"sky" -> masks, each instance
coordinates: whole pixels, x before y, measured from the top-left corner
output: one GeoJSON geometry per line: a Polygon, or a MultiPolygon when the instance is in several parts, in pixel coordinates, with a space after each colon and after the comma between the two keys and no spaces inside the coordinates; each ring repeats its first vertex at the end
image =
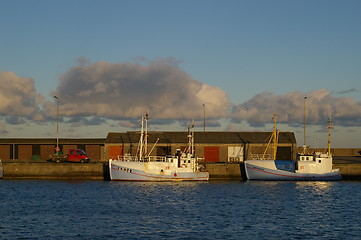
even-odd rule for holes
{"type": "Polygon", "coordinates": [[[126,0],[0,0],[0,138],[56,138],[56,122],[58,118],[60,138],[105,138],[109,133],[139,130],[139,120],[148,111],[150,118],[150,131],[185,131],[188,124],[194,122],[197,131],[208,131],[273,131],[273,113],[277,113],[277,126],[280,131],[294,131],[299,146],[305,143],[313,147],[325,147],[327,143],[327,121],[332,116],[332,147],[361,148],[361,0],[126,0]],[[306,115],[306,139],[304,139],[304,119],[306,115]]]}

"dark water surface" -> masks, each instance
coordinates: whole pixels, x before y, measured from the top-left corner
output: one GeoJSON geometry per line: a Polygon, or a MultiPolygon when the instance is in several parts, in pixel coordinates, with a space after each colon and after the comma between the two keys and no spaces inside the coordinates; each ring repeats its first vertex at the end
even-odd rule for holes
{"type": "Polygon", "coordinates": [[[28,180],[0,180],[0,239],[361,239],[361,182],[342,181],[338,182],[273,182],[251,181],[243,182],[233,181],[197,183],[191,182],[169,183],[118,182],[98,181],[50,181],[28,180]]]}

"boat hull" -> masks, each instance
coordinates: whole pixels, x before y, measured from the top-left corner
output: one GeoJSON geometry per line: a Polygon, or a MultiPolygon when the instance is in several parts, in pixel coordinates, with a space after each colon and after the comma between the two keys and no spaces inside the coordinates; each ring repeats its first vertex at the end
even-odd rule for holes
{"type": "Polygon", "coordinates": [[[291,172],[277,169],[273,169],[262,167],[248,163],[246,160],[245,165],[245,170],[247,175],[247,179],[252,180],[260,180],[283,181],[334,181],[341,180],[342,177],[338,169],[335,169],[330,172],[324,173],[303,173],[291,172]]]}
{"type": "Polygon", "coordinates": [[[209,178],[209,172],[193,171],[189,171],[189,169],[185,169],[181,168],[177,169],[173,169],[166,163],[155,163],[158,165],[150,167],[148,163],[144,162],[136,162],[114,161],[109,161],[109,167],[110,179],[113,181],[156,181],[160,182],[165,181],[207,181],[209,178]]]}

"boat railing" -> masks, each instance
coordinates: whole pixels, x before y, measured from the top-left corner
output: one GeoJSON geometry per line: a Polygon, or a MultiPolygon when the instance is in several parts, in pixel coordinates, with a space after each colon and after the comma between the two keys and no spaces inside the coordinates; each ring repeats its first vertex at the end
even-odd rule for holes
{"type": "Polygon", "coordinates": [[[119,155],[111,158],[112,160],[123,161],[136,161],[153,162],[163,162],[167,161],[168,158],[164,156],[147,156],[140,159],[136,156],[124,155],[123,156],[119,155]]]}
{"type": "Polygon", "coordinates": [[[272,158],[271,154],[251,154],[250,157],[251,160],[272,160],[272,158]]]}
{"type": "Polygon", "coordinates": [[[119,161],[138,161],[138,158],[134,156],[126,155],[119,155],[111,157],[112,160],[119,161]]]}
{"type": "Polygon", "coordinates": [[[141,159],[145,161],[148,162],[165,162],[167,158],[163,156],[148,156],[141,159]]]}
{"type": "MultiPolygon", "coordinates": [[[[169,155],[165,156],[147,156],[140,159],[136,156],[124,155],[119,155],[111,158],[112,160],[121,161],[128,161],[128,162],[132,161],[151,162],[173,162],[173,159],[177,157],[169,155]]],[[[203,162],[205,161],[204,157],[199,157],[195,158],[190,158],[190,160],[196,160],[196,162],[203,162]]],[[[184,159],[189,159],[187,158],[181,158],[184,159]]]]}

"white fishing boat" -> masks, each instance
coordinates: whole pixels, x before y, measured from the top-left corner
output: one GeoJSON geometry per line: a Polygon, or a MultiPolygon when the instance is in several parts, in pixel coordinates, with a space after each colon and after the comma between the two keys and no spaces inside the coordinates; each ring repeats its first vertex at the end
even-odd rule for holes
{"type": "Polygon", "coordinates": [[[209,174],[202,165],[199,164],[198,159],[194,155],[194,134],[192,130],[193,126],[188,128],[188,147],[183,153],[178,149],[176,154],[172,156],[150,156],[152,149],[148,155],[147,150],[147,138],[148,134],[147,129],[148,114],[146,117],[142,117],[141,126],[141,132],[137,154],[136,156],[119,156],[113,159],[109,159],[109,165],[110,179],[114,181],[207,181],[209,178],[209,174]],[[146,124],[144,132],[144,121],[146,124]]]}
{"type": "Polygon", "coordinates": [[[341,180],[342,178],[339,169],[333,169],[333,160],[330,149],[330,134],[332,127],[331,121],[329,121],[328,132],[328,149],[326,153],[316,152],[311,154],[307,153],[307,148],[304,143],[303,153],[297,154],[297,160],[276,160],[276,156],[278,136],[278,132],[276,126],[276,114],[274,117],[274,131],[269,143],[269,145],[273,139],[273,156],[269,157],[266,157],[266,151],[262,156],[257,159],[246,160],[244,164],[247,177],[250,180],[267,180],[312,181],[328,181],[341,180]]]}

